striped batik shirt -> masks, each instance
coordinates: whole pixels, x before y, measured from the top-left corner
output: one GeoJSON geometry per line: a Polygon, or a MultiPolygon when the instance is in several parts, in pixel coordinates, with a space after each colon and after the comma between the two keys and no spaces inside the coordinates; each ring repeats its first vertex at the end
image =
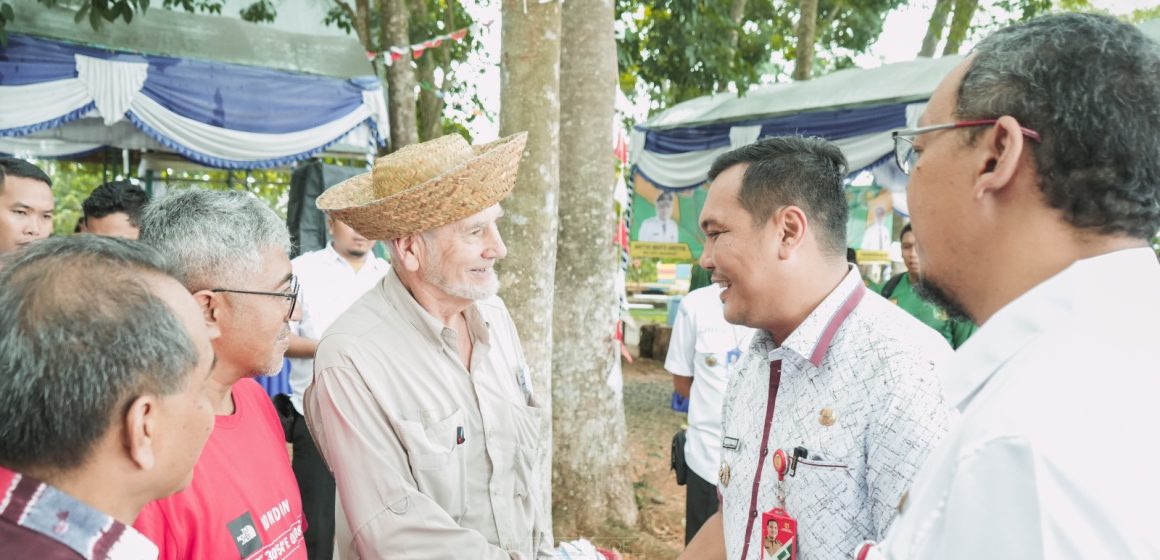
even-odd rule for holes
{"type": "Polygon", "coordinates": [[[80,558],[87,560],[156,560],[159,551],[153,543],[132,528],[85,504],[48,484],[0,466],[0,539],[3,558],[35,558],[39,560],[73,559],[80,558]]]}

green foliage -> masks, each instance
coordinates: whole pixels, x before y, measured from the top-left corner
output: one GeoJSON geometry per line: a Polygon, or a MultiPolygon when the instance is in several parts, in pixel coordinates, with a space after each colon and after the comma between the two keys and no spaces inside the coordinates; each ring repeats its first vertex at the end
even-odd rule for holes
{"type": "MultiPolygon", "coordinates": [[[[426,50],[420,62],[427,63],[434,57],[441,72],[441,83],[436,83],[416,75],[419,87],[426,91],[434,91],[443,101],[442,113],[443,133],[465,130],[464,125],[478,118],[494,119],[478,96],[475,81],[457,79],[456,74],[464,65],[472,54],[482,54],[482,46],[475,34],[469,32],[462,41],[445,40],[439,47],[426,50]],[[447,118],[448,113],[463,115],[462,122],[450,122],[447,118]]],[[[461,2],[454,0],[409,0],[408,34],[410,42],[414,44],[464,28],[471,27],[475,22],[461,2]]],[[[344,0],[335,0],[324,19],[323,24],[337,27],[349,34],[355,34],[352,14],[344,0]]],[[[378,52],[403,45],[382,45],[382,34],[375,30],[374,23],[381,22],[381,3],[368,0],[367,20],[373,24],[368,38],[371,44],[363,47],[378,52]]],[[[417,116],[424,120],[423,108],[420,103],[417,107],[417,116]]],[[[409,54],[399,62],[416,64],[409,54]]],[[[477,4],[488,5],[486,0],[477,4]]]]}
{"type": "Polygon", "coordinates": [[[1154,19],[1160,18],[1160,5],[1149,8],[1143,8],[1133,11],[1130,17],[1130,21],[1137,23],[1154,19]]]}
{"type": "MultiPolygon", "coordinates": [[[[150,0],[82,0],[75,2],[64,0],[38,0],[42,5],[50,7],[65,5],[78,8],[75,21],[78,25],[86,20],[94,30],[100,30],[105,22],[114,22],[122,19],[127,25],[132,22],[136,13],[144,13],[150,5],[150,0]]],[[[163,6],[167,8],[179,7],[188,12],[200,12],[220,14],[224,0],[163,0],[163,6]]],[[[257,0],[255,3],[241,10],[240,15],[243,20],[254,22],[272,22],[276,16],[276,8],[271,0],[257,0]]],[[[6,2],[0,2],[0,46],[7,46],[6,23],[13,21],[15,16],[12,6],[6,2]]]]}
{"type": "MultiPolygon", "coordinates": [[[[765,79],[786,77],[786,61],[792,61],[796,54],[797,3],[775,2],[771,0],[748,0],[739,23],[734,23],[729,14],[731,2],[696,0],[617,0],[618,54],[621,88],[632,98],[640,90],[647,94],[655,109],[663,109],[679,102],[715,92],[734,91],[743,94],[752,85],[765,79]]],[[[880,35],[885,16],[907,0],[820,0],[818,8],[817,37],[814,74],[852,66],[854,56],[867,50],[880,35]]]]}
{"type": "Polygon", "coordinates": [[[732,87],[740,91],[757,82],[768,66],[775,36],[772,3],[768,0],[755,0],[748,3],[741,25],[735,25],[729,14],[729,2],[706,2],[699,0],[617,0],[617,23],[620,36],[618,54],[621,87],[631,96],[637,91],[637,81],[644,83],[644,89],[657,108],[667,107],[685,100],[732,87]],[[734,31],[737,38],[736,49],[732,43],[734,31]]]}

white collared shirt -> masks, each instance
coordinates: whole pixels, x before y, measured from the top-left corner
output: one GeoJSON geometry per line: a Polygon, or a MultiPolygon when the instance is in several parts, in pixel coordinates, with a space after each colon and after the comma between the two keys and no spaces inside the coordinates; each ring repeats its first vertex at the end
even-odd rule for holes
{"type": "MultiPolygon", "coordinates": [[[[299,278],[300,290],[301,321],[291,323],[291,328],[297,335],[316,340],[320,339],[327,328],[354,302],[382,279],[391,267],[386,261],[368,252],[363,266],[356,272],[351,265],[328,244],[325,248],[298,256],[291,261],[294,274],[299,278]]],[[[290,375],[291,401],[299,413],[303,415],[302,398],[313,377],[313,359],[292,358],[290,375]]]]}
{"type": "Polygon", "coordinates": [[[1077,262],[1000,309],[960,350],[943,374],[948,399],[962,411],[960,423],[924,466],[911,490],[905,509],[888,536],[868,557],[899,559],[1127,559],[1160,558],[1160,474],[1159,406],[1160,386],[1160,266],[1151,248],[1118,251],[1077,262]]]}
{"type": "Polygon", "coordinates": [[[899,500],[922,461],[947,431],[951,413],[944,402],[935,371],[953,352],[939,334],[877,295],[866,291],[857,270],[851,270],[835,290],[829,294],[779,347],[764,330],[757,333],[730,380],[724,407],[721,492],[725,542],[728,559],[763,559],[761,514],[779,506],[776,496],[777,476],[771,458],[779,447],[791,457],[796,446],[806,448],[809,460],[797,463],[795,475],[785,477],[786,511],[797,519],[800,560],[825,560],[844,557],[870,535],[882,535],[894,517],[899,500]]]}
{"type": "Polygon", "coordinates": [[[684,451],[688,467],[705,481],[716,481],[720,460],[721,438],[721,413],[725,390],[728,383],[730,360],[736,361],[749,346],[754,330],[744,326],[730,324],[724,319],[720,285],[712,284],[689,293],[681,302],[673,327],[665,367],[671,374],[694,378],[689,397],[688,426],[684,451]],[[731,358],[731,351],[737,357],[731,358]]]}
{"type": "Polygon", "coordinates": [[[669,219],[662,219],[655,216],[647,219],[642,223],[638,232],[638,237],[639,241],[676,243],[679,239],[679,227],[676,221],[669,219]]]}

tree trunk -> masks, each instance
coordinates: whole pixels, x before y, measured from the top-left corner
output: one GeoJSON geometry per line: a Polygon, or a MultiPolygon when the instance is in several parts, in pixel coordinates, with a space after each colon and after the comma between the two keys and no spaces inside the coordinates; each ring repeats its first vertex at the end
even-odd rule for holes
{"type": "MultiPolygon", "coordinates": [[[[552,317],[558,221],[559,163],[559,141],[560,3],[554,2],[502,0],[501,100],[500,129],[502,135],[528,131],[528,141],[513,193],[504,203],[506,216],[500,223],[500,229],[508,248],[508,256],[499,266],[504,299],[518,328],[529,367],[533,373],[533,385],[547,411],[551,411],[552,317]]],[[[551,455],[552,447],[551,416],[549,412],[542,423],[540,470],[541,507],[545,520],[551,511],[551,455]]]]}
{"type": "MultiPolygon", "coordinates": [[[[442,135],[442,121],[443,101],[441,97],[439,88],[435,84],[436,70],[439,66],[436,59],[450,50],[450,45],[446,44],[436,49],[430,49],[416,61],[416,71],[419,88],[417,109],[418,135],[423,142],[442,135]]],[[[428,0],[411,0],[412,11],[417,21],[425,21],[428,17],[428,0]]]]}
{"type": "MultiPolygon", "coordinates": [[[[388,97],[387,101],[390,126],[390,151],[394,151],[404,146],[416,143],[418,139],[416,123],[416,80],[409,51],[404,57],[387,67],[388,97]]],[[[389,60],[390,55],[389,48],[409,45],[408,14],[405,0],[381,0],[381,32],[384,55],[389,60]]]]}
{"type": "MultiPolygon", "coordinates": [[[[729,35],[730,65],[734,67],[737,63],[735,54],[737,50],[740,26],[746,5],[746,0],[732,0],[730,11],[730,18],[734,25],[729,35]]],[[[717,85],[717,91],[718,93],[727,91],[730,81],[723,79],[717,85]]]]}
{"type": "Polygon", "coordinates": [[[627,447],[623,395],[608,386],[609,373],[619,366],[619,345],[614,336],[618,312],[614,281],[618,266],[618,254],[612,240],[616,224],[612,198],[615,174],[612,140],[617,73],[612,1],[565,1],[562,19],[560,175],[560,224],[556,268],[556,289],[553,310],[553,430],[554,446],[553,475],[554,515],[558,535],[562,540],[577,535],[598,535],[608,522],[634,527],[637,514],[627,447]]]}
{"type": "Polygon", "coordinates": [[[817,26],[817,16],[818,0],[800,0],[800,12],[797,31],[795,66],[792,76],[793,80],[809,80],[812,75],[812,67],[814,55],[817,26]]]}
{"type": "Polygon", "coordinates": [[[954,12],[943,55],[958,54],[962,42],[965,38],[978,3],[978,0],[954,0],[954,12]]]}
{"type": "Polygon", "coordinates": [[[953,4],[953,0],[937,0],[932,14],[928,24],[928,28],[925,36],[918,56],[923,57],[932,57],[942,36],[949,15],[953,4]]]}

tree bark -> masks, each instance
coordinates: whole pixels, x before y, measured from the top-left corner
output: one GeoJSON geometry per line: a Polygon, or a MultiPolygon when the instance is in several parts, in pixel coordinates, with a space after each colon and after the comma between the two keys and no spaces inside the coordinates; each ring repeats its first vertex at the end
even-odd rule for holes
{"type": "MultiPolygon", "coordinates": [[[[442,113],[444,104],[441,95],[441,90],[435,85],[436,75],[436,69],[442,66],[439,62],[449,49],[450,45],[445,44],[437,49],[431,49],[416,61],[416,71],[419,88],[417,113],[418,135],[423,142],[442,135],[442,113]]],[[[412,11],[418,21],[424,21],[429,17],[427,0],[411,0],[412,11]]],[[[446,80],[447,68],[444,68],[444,80],[446,80]]],[[[454,10],[449,4],[448,9],[454,10]]]]}
{"type": "Polygon", "coordinates": [[[943,55],[958,54],[962,43],[965,38],[978,3],[978,0],[954,0],[954,12],[943,55]]]}
{"type": "MultiPolygon", "coordinates": [[[[498,266],[505,301],[518,328],[528,364],[533,373],[533,385],[547,412],[551,410],[552,317],[558,221],[560,100],[560,3],[553,2],[502,0],[501,100],[500,129],[503,136],[527,130],[528,140],[513,193],[503,204],[507,215],[500,223],[500,230],[508,248],[508,256],[498,266]]],[[[551,416],[548,412],[542,422],[540,472],[541,505],[545,518],[551,510],[551,457],[552,445],[551,416]]]]}
{"type": "MultiPolygon", "coordinates": [[[[743,17],[746,4],[746,0],[732,0],[730,11],[730,18],[734,25],[729,35],[730,65],[735,66],[737,62],[735,56],[738,44],[740,25],[743,17]]],[[[723,80],[717,84],[717,93],[728,91],[729,80],[723,80]]]]}
{"type": "MultiPolygon", "coordinates": [[[[416,79],[409,51],[404,57],[387,67],[388,97],[387,101],[390,126],[391,152],[404,146],[416,143],[418,139],[416,120],[416,79]]],[[[408,12],[405,0],[381,0],[381,38],[385,57],[390,57],[389,48],[409,45],[408,12]]]]}
{"type": "Polygon", "coordinates": [[[614,283],[619,258],[612,239],[616,224],[613,203],[615,169],[612,151],[615,93],[617,85],[616,50],[613,24],[614,12],[611,0],[566,1],[563,6],[560,82],[561,104],[559,230],[556,267],[556,289],[553,310],[553,431],[554,447],[553,474],[554,516],[559,537],[599,534],[608,521],[630,527],[635,525],[637,512],[628,457],[622,393],[609,387],[609,373],[619,366],[619,345],[614,336],[618,312],[614,283]]]}
{"type": "Polygon", "coordinates": [[[928,28],[920,50],[917,56],[924,57],[932,57],[942,36],[954,0],[937,0],[932,14],[928,24],[928,28]]]}
{"type": "Polygon", "coordinates": [[[811,80],[817,27],[817,16],[818,0],[800,0],[800,11],[797,29],[797,34],[795,66],[792,76],[793,80],[811,80]]]}

